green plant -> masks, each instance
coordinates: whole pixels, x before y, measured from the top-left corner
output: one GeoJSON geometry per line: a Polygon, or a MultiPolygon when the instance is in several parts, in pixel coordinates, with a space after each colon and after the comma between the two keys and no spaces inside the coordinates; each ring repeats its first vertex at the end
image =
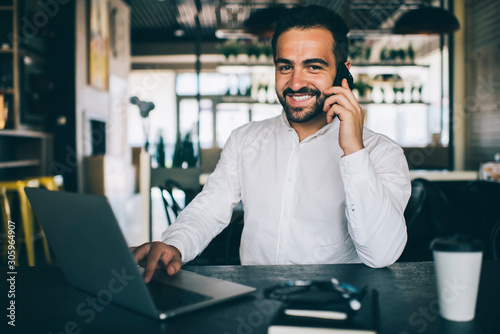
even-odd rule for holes
{"type": "Polygon", "coordinates": [[[361,56],[362,52],[362,48],[358,45],[354,44],[349,49],[349,58],[352,60],[356,60],[361,56]]]}
{"type": "Polygon", "coordinates": [[[367,91],[368,90],[372,90],[372,86],[364,82],[364,81],[359,80],[353,83],[353,89],[357,89],[360,97],[364,97],[367,91]]]}
{"type": "Polygon", "coordinates": [[[398,55],[398,51],[394,49],[391,49],[389,52],[389,60],[391,61],[395,61],[397,59],[398,55]]]}
{"type": "Polygon", "coordinates": [[[399,49],[397,52],[397,54],[398,58],[402,61],[404,61],[406,57],[406,53],[404,49],[399,49]]]}
{"type": "Polygon", "coordinates": [[[381,62],[385,62],[385,61],[389,60],[389,50],[385,47],[383,47],[380,53],[380,60],[381,62]]]}
{"type": "Polygon", "coordinates": [[[222,44],[218,47],[218,52],[222,54],[227,58],[231,55],[235,55],[236,56],[240,53],[241,47],[237,40],[229,40],[222,44]]]}
{"type": "Polygon", "coordinates": [[[257,58],[261,55],[262,51],[260,46],[256,44],[249,44],[246,49],[246,52],[249,57],[252,56],[256,56],[257,58]]]}
{"type": "Polygon", "coordinates": [[[268,43],[264,44],[261,44],[261,49],[262,53],[268,57],[272,56],[272,48],[270,44],[268,43]]]}
{"type": "Polygon", "coordinates": [[[372,48],[370,47],[366,47],[364,50],[364,56],[365,60],[369,61],[368,60],[370,59],[371,55],[372,48]]]}

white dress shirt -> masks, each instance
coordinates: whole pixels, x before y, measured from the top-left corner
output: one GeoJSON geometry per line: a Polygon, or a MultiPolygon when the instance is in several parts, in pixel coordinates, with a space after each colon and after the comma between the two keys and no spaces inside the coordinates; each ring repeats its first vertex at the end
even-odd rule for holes
{"type": "Polygon", "coordinates": [[[364,149],[344,157],[338,142],[340,122],[338,118],[301,142],[283,112],[280,116],[257,122],[251,122],[233,131],[224,148],[217,166],[201,192],[182,212],[176,221],[163,233],[163,242],[178,248],[185,263],[199,255],[215,236],[229,224],[233,208],[242,200],[244,212],[244,227],[241,240],[240,257],[242,265],[364,263],[371,267],[383,267],[394,263],[403,251],[407,238],[405,221],[403,215],[411,190],[408,167],[402,149],[390,139],[365,128],[363,134],[364,149]]]}

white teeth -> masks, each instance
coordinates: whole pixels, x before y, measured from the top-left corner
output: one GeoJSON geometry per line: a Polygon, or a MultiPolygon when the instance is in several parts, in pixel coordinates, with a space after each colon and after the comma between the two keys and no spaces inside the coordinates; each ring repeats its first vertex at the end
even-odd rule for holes
{"type": "Polygon", "coordinates": [[[304,95],[300,96],[292,96],[290,97],[296,101],[304,101],[312,97],[312,95],[304,95]]]}

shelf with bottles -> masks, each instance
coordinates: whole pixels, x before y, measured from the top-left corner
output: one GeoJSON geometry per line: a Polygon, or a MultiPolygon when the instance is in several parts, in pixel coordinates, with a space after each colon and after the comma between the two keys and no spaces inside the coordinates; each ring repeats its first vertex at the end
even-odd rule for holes
{"type": "Polygon", "coordinates": [[[431,104],[425,100],[423,89],[424,85],[413,85],[410,83],[396,83],[396,84],[389,82],[376,82],[371,85],[363,81],[355,81],[353,88],[353,92],[360,104],[368,105],[373,104],[395,104],[399,105],[414,104],[430,105],[431,104]]]}
{"type": "Polygon", "coordinates": [[[246,66],[251,65],[272,65],[272,51],[270,43],[264,43],[252,40],[245,41],[241,40],[227,40],[227,41],[217,46],[217,52],[224,56],[225,61],[221,62],[221,65],[242,65],[246,66]]]}
{"type": "Polygon", "coordinates": [[[353,91],[359,102],[363,104],[429,104],[426,91],[427,87],[429,66],[421,65],[387,66],[388,65],[376,66],[353,66],[351,70],[354,80],[353,91]]]}
{"type": "Polygon", "coordinates": [[[202,95],[201,98],[204,99],[209,99],[215,102],[213,104],[219,104],[223,103],[232,104],[277,104],[278,102],[277,98],[271,97],[271,93],[268,93],[269,90],[263,89],[261,91],[260,98],[255,99],[251,96],[235,95],[202,95]]]}
{"type": "Polygon", "coordinates": [[[274,72],[272,67],[267,67],[261,70],[255,71],[255,66],[249,73],[226,73],[228,79],[225,94],[217,98],[217,102],[230,103],[265,103],[272,104],[278,102],[275,91],[274,72]]]}
{"type": "Polygon", "coordinates": [[[378,36],[371,36],[355,37],[350,40],[349,51],[349,58],[353,63],[360,64],[366,64],[370,65],[376,63],[390,65],[405,65],[414,64],[420,47],[422,42],[422,38],[413,38],[391,35],[380,35],[378,36]]]}
{"type": "Polygon", "coordinates": [[[422,102],[401,103],[395,102],[381,102],[377,103],[372,101],[359,101],[358,99],[359,104],[362,106],[368,107],[378,105],[394,106],[398,106],[403,107],[409,105],[415,105],[428,106],[432,105],[430,103],[422,102]]]}

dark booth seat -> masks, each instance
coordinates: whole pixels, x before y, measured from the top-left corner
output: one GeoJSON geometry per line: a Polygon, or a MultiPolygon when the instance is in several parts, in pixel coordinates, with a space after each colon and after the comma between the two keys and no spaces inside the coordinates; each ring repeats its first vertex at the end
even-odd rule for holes
{"type": "Polygon", "coordinates": [[[458,233],[466,234],[481,239],[485,246],[484,259],[493,259],[491,240],[494,226],[500,219],[500,183],[485,181],[429,181],[422,179],[416,179],[411,182],[413,192],[405,213],[408,231],[408,243],[399,261],[421,261],[432,260],[432,255],[428,245],[436,237],[451,235],[458,233]]]}

